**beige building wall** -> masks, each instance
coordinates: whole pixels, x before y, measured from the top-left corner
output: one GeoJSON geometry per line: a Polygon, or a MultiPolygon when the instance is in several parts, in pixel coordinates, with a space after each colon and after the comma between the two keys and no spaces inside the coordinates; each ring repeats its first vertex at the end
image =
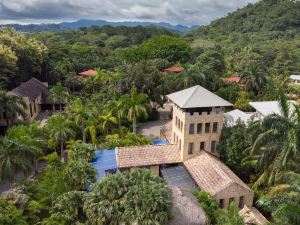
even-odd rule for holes
{"type": "Polygon", "coordinates": [[[181,154],[183,161],[187,160],[196,156],[200,152],[200,148],[201,142],[204,142],[204,150],[205,150],[217,156],[218,156],[217,152],[212,152],[211,146],[213,141],[215,142],[215,146],[218,144],[224,120],[224,108],[220,107],[213,107],[211,113],[204,112],[200,114],[196,111],[192,116],[189,112],[185,112],[180,108],[174,104],[173,109],[172,134],[172,144],[177,144],[181,154]],[[189,130],[190,128],[190,124],[194,124],[194,133],[190,134],[189,130]],[[202,128],[200,133],[197,133],[197,124],[202,124],[202,128]],[[207,133],[205,130],[205,126],[206,122],[210,124],[209,130],[207,133]],[[189,154],[189,144],[193,142],[193,146],[191,154],[189,154]],[[213,123],[217,123],[217,130],[213,133],[213,123]]]}
{"type": "MultiPolygon", "coordinates": [[[[250,207],[252,207],[253,203],[254,193],[252,190],[249,190],[235,183],[235,184],[230,185],[226,188],[222,190],[213,196],[213,197],[217,199],[218,202],[220,202],[220,199],[223,199],[223,202],[224,208],[228,208],[230,204],[230,199],[233,198],[233,201],[237,204],[235,205],[239,206],[240,197],[243,197],[244,199],[244,205],[246,205],[250,207]]],[[[240,207],[243,208],[243,207],[244,206],[240,207]]]]}
{"type": "MultiPolygon", "coordinates": [[[[158,176],[159,176],[159,165],[155,165],[147,167],[152,173],[158,176]]],[[[130,170],[130,172],[137,168],[140,168],[138,167],[131,167],[130,170]]],[[[147,168],[145,167],[140,167],[143,168],[147,168]]]]}

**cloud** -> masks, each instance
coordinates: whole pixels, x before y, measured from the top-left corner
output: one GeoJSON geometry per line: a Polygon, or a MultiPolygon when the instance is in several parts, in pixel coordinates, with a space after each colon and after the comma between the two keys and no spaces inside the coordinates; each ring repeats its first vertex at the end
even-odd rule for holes
{"type": "Polygon", "coordinates": [[[212,20],[224,16],[229,12],[246,5],[258,1],[256,0],[168,0],[82,0],[0,0],[0,23],[12,22],[23,23],[55,22],[76,20],[81,19],[104,19],[114,21],[145,21],[168,22],[175,24],[197,25],[206,24],[212,20]]]}

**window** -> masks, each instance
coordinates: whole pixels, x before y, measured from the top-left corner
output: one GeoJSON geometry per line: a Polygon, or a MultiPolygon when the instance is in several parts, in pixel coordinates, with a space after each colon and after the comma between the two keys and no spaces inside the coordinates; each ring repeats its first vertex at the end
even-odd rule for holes
{"type": "Polygon", "coordinates": [[[176,115],[176,127],[178,127],[178,124],[179,120],[178,122],[178,117],[176,115]]]}
{"type": "Polygon", "coordinates": [[[213,133],[217,133],[218,129],[218,124],[219,123],[215,122],[213,124],[213,133]]]}
{"type": "Polygon", "coordinates": [[[244,196],[240,196],[239,201],[239,205],[238,206],[240,209],[244,207],[244,196]]]}
{"type": "Polygon", "coordinates": [[[229,207],[232,201],[233,203],[235,199],[234,198],[234,197],[230,198],[229,199],[229,205],[228,205],[229,207]]]}
{"type": "Polygon", "coordinates": [[[200,150],[204,150],[205,148],[205,142],[200,142],[200,150]]]}
{"type": "Polygon", "coordinates": [[[193,154],[193,143],[189,143],[188,150],[188,154],[193,154]]]}
{"type": "Polygon", "coordinates": [[[192,123],[191,123],[189,127],[189,134],[194,134],[194,128],[195,126],[194,125],[196,124],[192,123]]]}
{"type": "Polygon", "coordinates": [[[198,123],[197,126],[197,132],[198,134],[202,133],[202,123],[198,123]]]}
{"type": "Polygon", "coordinates": [[[181,144],[181,139],[179,139],[179,149],[181,152],[181,146],[182,142],[181,144]]]}
{"type": "Polygon", "coordinates": [[[176,135],[174,131],[173,137],[174,143],[176,139],[176,135]]]}
{"type": "Polygon", "coordinates": [[[210,131],[210,123],[205,123],[205,133],[209,133],[210,131]]]}
{"type": "Polygon", "coordinates": [[[211,152],[214,153],[216,152],[216,141],[212,141],[211,144],[211,152]]]}
{"type": "Polygon", "coordinates": [[[220,199],[219,202],[219,206],[220,208],[224,208],[224,199],[220,199]]]}
{"type": "Polygon", "coordinates": [[[30,114],[32,118],[33,115],[32,108],[32,104],[30,102],[29,107],[30,105],[29,109],[30,107],[30,114]]]}
{"type": "Polygon", "coordinates": [[[176,134],[176,145],[178,142],[178,136],[176,134]]]}

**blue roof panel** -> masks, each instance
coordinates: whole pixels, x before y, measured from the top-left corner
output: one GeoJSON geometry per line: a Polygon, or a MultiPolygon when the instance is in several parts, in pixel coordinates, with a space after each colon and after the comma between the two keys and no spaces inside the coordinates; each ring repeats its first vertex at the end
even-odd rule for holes
{"type": "Polygon", "coordinates": [[[97,150],[96,153],[96,157],[91,163],[93,167],[97,170],[97,179],[99,179],[105,176],[105,172],[108,170],[116,170],[117,168],[117,164],[116,160],[115,149],[105,149],[103,150],[97,150]]]}

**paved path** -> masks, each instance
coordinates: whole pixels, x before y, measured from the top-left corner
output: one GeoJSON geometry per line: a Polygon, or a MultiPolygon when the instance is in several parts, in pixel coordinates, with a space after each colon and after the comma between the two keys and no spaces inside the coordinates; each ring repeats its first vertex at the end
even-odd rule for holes
{"type": "Polygon", "coordinates": [[[165,103],[164,108],[160,108],[158,109],[159,115],[159,119],[155,121],[151,121],[141,124],[138,130],[138,133],[142,135],[150,138],[153,140],[158,140],[160,137],[160,126],[164,125],[166,122],[170,120],[171,106],[165,103]]]}

